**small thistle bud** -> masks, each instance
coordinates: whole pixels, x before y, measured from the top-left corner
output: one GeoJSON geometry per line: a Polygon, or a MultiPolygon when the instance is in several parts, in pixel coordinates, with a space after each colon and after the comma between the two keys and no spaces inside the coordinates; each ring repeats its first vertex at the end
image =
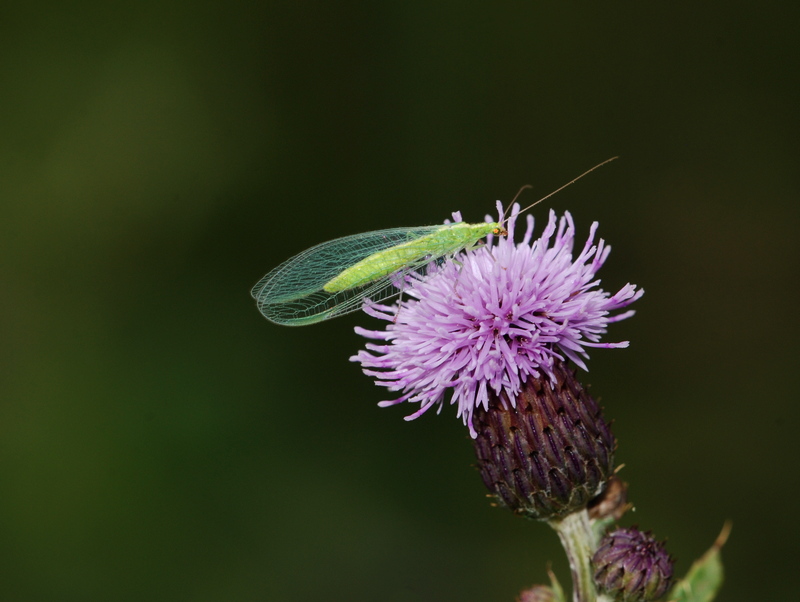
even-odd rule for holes
{"type": "Polygon", "coordinates": [[[551,587],[540,585],[536,585],[522,591],[517,598],[517,602],[556,602],[557,599],[551,587]]]}
{"type": "Polygon", "coordinates": [[[474,419],[477,435],[474,441],[480,473],[486,486],[498,501],[516,513],[534,519],[556,519],[585,507],[591,498],[596,496],[612,473],[615,440],[597,405],[576,380],[574,373],[560,361],[553,365],[554,384],[547,378],[527,380],[512,406],[501,397],[491,396],[488,410],[476,409],[474,419]]]}
{"type": "Polygon", "coordinates": [[[668,590],[673,572],[673,561],[664,549],[663,544],[655,540],[649,532],[642,532],[635,528],[617,529],[603,538],[592,560],[594,567],[594,580],[599,590],[612,596],[619,602],[645,602],[659,599],[668,590]]]}

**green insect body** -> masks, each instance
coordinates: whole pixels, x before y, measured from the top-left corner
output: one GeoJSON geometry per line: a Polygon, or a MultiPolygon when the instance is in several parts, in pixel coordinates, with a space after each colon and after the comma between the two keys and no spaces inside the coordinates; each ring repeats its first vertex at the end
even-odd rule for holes
{"type": "Polygon", "coordinates": [[[315,323],[359,309],[365,297],[379,302],[401,292],[395,285],[394,275],[413,272],[424,274],[429,263],[473,246],[482,238],[490,234],[506,235],[500,223],[469,224],[461,222],[447,225],[381,230],[339,238],[313,247],[286,261],[264,277],[254,286],[251,292],[261,313],[268,319],[278,324],[295,326],[315,323]]]}
{"type": "Polygon", "coordinates": [[[333,293],[360,286],[400,271],[425,258],[433,259],[452,254],[464,248],[473,246],[477,241],[493,232],[500,233],[501,227],[498,223],[468,224],[462,222],[443,226],[431,233],[372,254],[350,267],[344,270],[337,276],[324,285],[323,291],[333,293]]]}

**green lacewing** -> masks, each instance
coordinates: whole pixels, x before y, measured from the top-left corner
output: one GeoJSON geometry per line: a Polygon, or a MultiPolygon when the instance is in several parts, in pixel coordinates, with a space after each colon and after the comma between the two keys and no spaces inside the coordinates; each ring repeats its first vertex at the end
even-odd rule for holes
{"type": "MultiPolygon", "coordinates": [[[[424,275],[429,265],[473,247],[488,234],[506,236],[505,217],[499,221],[474,224],[462,222],[441,225],[387,229],[352,235],[321,243],[289,259],[264,276],[250,291],[259,310],[268,320],[281,325],[294,326],[311,324],[356,311],[367,298],[377,302],[399,294],[406,275],[413,273],[424,275]]],[[[516,214],[521,214],[616,157],[599,164],[516,214]]]]}

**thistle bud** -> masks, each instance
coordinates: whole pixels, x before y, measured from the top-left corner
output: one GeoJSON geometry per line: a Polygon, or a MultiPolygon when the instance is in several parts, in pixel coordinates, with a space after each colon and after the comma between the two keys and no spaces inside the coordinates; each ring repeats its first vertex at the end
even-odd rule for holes
{"type": "Polygon", "coordinates": [[[536,585],[522,591],[517,598],[517,602],[556,602],[557,599],[551,587],[540,585],[536,585]]]}
{"type": "Polygon", "coordinates": [[[673,572],[673,561],[664,549],[663,544],[655,540],[649,532],[642,532],[635,528],[617,529],[603,538],[592,559],[594,567],[594,579],[599,591],[609,594],[618,602],[646,602],[659,599],[668,590],[673,572]]]}

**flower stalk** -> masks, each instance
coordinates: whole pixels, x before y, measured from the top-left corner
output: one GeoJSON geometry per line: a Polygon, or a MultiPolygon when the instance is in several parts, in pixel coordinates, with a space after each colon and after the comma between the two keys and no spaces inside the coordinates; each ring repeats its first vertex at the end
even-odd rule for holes
{"type": "Polygon", "coordinates": [[[556,531],[568,557],[573,583],[573,602],[594,602],[598,599],[594,583],[591,559],[597,544],[594,532],[591,526],[587,510],[583,509],[568,515],[560,519],[548,521],[551,527],[556,531]]]}

